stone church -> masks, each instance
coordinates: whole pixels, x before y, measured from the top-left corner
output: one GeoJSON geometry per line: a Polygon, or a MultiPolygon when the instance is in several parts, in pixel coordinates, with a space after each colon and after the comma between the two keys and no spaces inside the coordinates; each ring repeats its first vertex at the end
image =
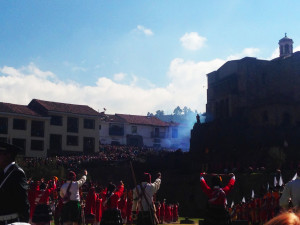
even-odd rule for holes
{"type": "Polygon", "coordinates": [[[300,146],[300,52],[293,53],[293,40],[285,35],[279,42],[280,57],[270,60],[263,60],[250,57],[246,57],[239,60],[228,61],[216,71],[207,74],[208,86],[207,93],[206,116],[206,123],[202,124],[196,123],[191,133],[191,152],[197,152],[210,148],[217,149],[216,142],[220,142],[221,147],[236,148],[246,148],[250,146],[253,148],[259,148],[263,146],[300,146]]]}

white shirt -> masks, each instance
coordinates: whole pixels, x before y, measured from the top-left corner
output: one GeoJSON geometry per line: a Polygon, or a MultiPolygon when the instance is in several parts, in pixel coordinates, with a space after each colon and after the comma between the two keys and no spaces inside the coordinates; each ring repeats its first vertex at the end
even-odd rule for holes
{"type": "Polygon", "coordinates": [[[137,203],[140,203],[140,199],[138,199],[138,195],[136,189],[136,187],[133,191],[133,202],[132,211],[136,211],[137,205],[139,211],[148,211],[149,209],[148,205],[147,200],[151,206],[152,205],[153,199],[153,195],[159,190],[161,182],[161,179],[157,178],[153,183],[142,182],[142,185],[144,188],[145,193],[147,201],[145,200],[143,193],[142,193],[140,185],[137,185],[138,192],[141,197],[142,195],[142,205],[137,203]]]}
{"type": "MultiPolygon", "coordinates": [[[[80,201],[79,189],[86,181],[86,177],[84,174],[81,179],[77,181],[72,181],[72,184],[69,191],[70,191],[71,195],[70,196],[70,200],[73,201],[80,201]]],[[[69,185],[71,181],[66,181],[68,182],[64,183],[60,189],[60,196],[63,198],[65,195],[69,185]]]]}
{"type": "Polygon", "coordinates": [[[300,207],[300,178],[298,175],[297,178],[287,183],[284,189],[281,197],[279,203],[281,207],[286,208],[288,207],[290,197],[294,207],[300,207]]]}

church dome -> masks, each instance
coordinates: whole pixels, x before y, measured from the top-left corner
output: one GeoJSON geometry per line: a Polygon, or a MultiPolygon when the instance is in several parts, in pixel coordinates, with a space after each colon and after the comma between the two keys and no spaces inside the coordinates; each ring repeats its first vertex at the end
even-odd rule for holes
{"type": "Polygon", "coordinates": [[[287,35],[285,32],[285,38],[284,36],[281,40],[280,38],[278,45],[279,43],[280,57],[290,56],[293,52],[293,40],[287,37],[287,35]]]}

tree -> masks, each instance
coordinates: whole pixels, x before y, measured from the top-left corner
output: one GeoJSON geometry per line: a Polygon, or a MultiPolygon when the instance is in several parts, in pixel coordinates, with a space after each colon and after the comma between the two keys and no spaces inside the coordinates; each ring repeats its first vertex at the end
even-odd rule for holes
{"type": "Polygon", "coordinates": [[[174,112],[173,110],[174,115],[178,115],[176,116],[182,115],[182,111],[183,112],[181,108],[178,106],[174,109],[174,112]]]}
{"type": "Polygon", "coordinates": [[[154,116],[154,114],[149,112],[147,114],[148,118],[150,116],[154,116]]]}
{"type": "Polygon", "coordinates": [[[155,116],[160,119],[162,119],[164,116],[164,111],[162,110],[157,110],[155,116]]]}

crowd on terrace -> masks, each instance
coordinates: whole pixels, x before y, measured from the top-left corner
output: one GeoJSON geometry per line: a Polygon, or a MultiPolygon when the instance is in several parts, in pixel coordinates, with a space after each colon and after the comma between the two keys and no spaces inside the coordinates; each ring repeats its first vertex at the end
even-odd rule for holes
{"type": "Polygon", "coordinates": [[[75,165],[94,162],[118,161],[129,160],[135,160],[138,158],[144,158],[147,154],[157,152],[157,151],[162,152],[172,152],[175,150],[169,149],[162,149],[158,150],[153,148],[145,147],[126,146],[124,145],[119,146],[111,145],[99,145],[99,152],[90,154],[84,154],[68,155],[51,157],[43,158],[24,158],[25,167],[35,167],[39,165],[43,165],[64,166],[68,167],[71,165],[75,166],[75,165]]]}

